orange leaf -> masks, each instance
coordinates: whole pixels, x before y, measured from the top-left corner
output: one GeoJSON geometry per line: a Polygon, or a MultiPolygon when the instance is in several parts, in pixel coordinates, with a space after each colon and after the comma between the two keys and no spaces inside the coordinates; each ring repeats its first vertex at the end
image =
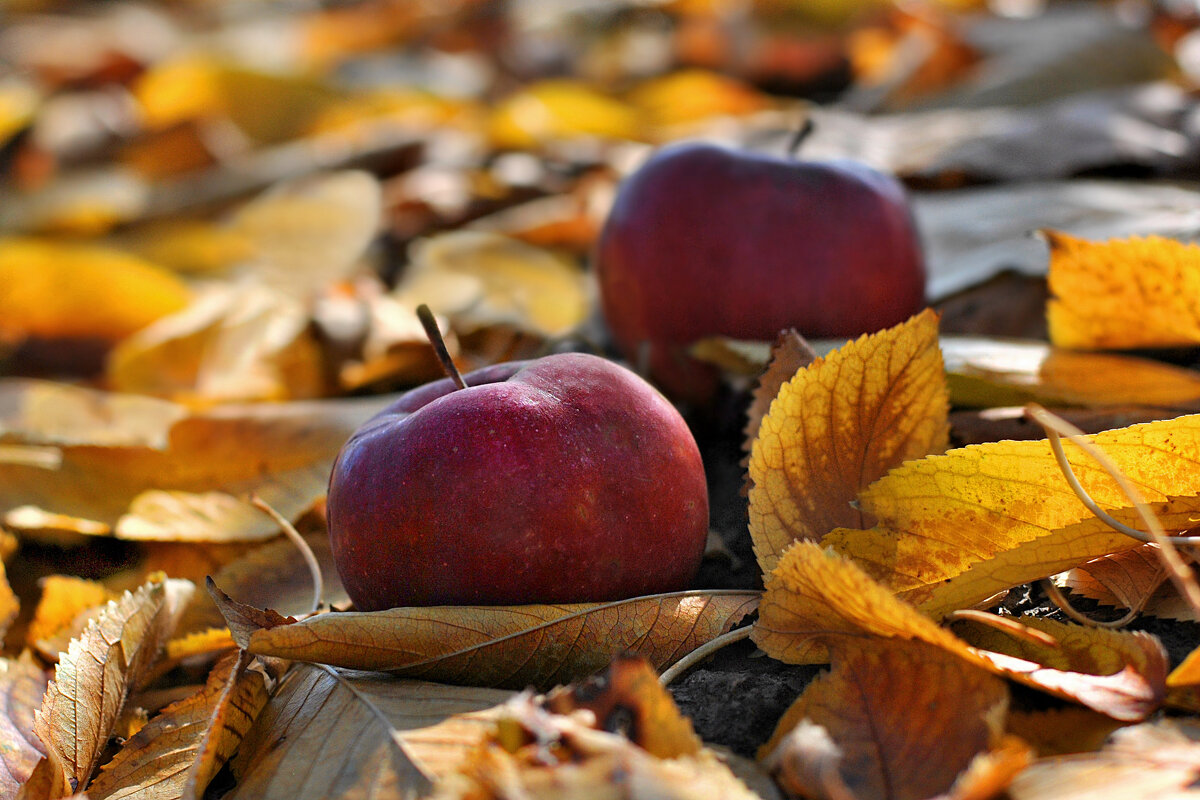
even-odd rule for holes
{"type": "Polygon", "coordinates": [[[900,325],[862,338],[811,363],[781,387],[761,425],[750,457],[750,528],[756,554],[764,573],[770,571],[791,541],[818,540],[836,527],[863,527],[867,517],[850,505],[861,490],[901,462],[945,449],[948,435],[947,396],[937,338],[937,315],[928,309],[900,325]]]}
{"type": "Polygon", "coordinates": [[[587,136],[624,139],[639,138],[641,123],[640,114],[632,107],[601,93],[582,82],[557,78],[532,84],[506,98],[495,108],[489,123],[489,132],[494,143],[500,148],[533,148],[551,140],[587,136]]]}
{"type": "Polygon", "coordinates": [[[1047,309],[1050,338],[1055,345],[1087,349],[1126,349],[1190,345],[1200,342],[1200,246],[1152,236],[1093,243],[1058,232],[1043,231],[1050,248],[1049,288],[1052,296],[1047,309]]]}

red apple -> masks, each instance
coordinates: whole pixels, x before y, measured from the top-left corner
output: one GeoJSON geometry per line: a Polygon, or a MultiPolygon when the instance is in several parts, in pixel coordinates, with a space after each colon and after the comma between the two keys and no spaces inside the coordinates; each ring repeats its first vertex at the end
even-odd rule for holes
{"type": "Polygon", "coordinates": [[[719,335],[743,339],[772,340],[782,328],[795,328],[808,337],[849,337],[895,325],[924,307],[925,271],[919,239],[902,186],[893,178],[860,163],[848,161],[803,161],[697,143],[688,143],[662,148],[622,184],[598,241],[594,259],[604,314],[617,346],[635,363],[644,363],[667,394],[690,400],[702,400],[715,384],[715,375],[688,357],[688,347],[701,338],[719,335]]]}
{"type": "Polygon", "coordinates": [[[427,605],[555,603],[610,600],[687,588],[698,568],[707,536],[708,508],[705,475],[697,446],[679,413],[658,391],[628,370],[612,362],[585,354],[558,354],[532,361],[498,365],[466,375],[463,389],[447,378],[411,391],[356,432],[341,451],[331,476],[327,510],[334,560],[349,595],[361,610],[427,605]]]}

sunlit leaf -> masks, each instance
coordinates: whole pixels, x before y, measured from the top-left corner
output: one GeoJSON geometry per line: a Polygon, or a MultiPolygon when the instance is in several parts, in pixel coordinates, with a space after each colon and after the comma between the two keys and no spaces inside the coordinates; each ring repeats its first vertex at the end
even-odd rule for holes
{"type": "Polygon", "coordinates": [[[644,657],[659,670],[728,630],[754,609],[758,594],[733,591],[696,591],[643,597],[607,603],[494,607],[453,607],[401,608],[375,612],[321,614],[299,622],[243,632],[230,623],[238,642],[252,653],[358,669],[388,670],[400,675],[462,684],[516,688],[553,686],[599,670],[619,652],[629,651],[644,657]]]}
{"type": "Polygon", "coordinates": [[[83,630],[73,629],[81,613],[103,606],[115,597],[103,584],[68,575],[49,575],[39,582],[42,592],[26,633],[27,643],[33,647],[44,641],[41,650],[56,654],[65,647],[50,647],[48,641],[66,628],[69,633],[63,646],[83,630]]]}
{"type": "Polygon", "coordinates": [[[937,315],[927,310],[898,326],[863,337],[811,363],[781,387],[761,425],[750,457],[750,529],[755,551],[764,573],[771,570],[791,541],[818,540],[837,527],[865,527],[870,517],[850,505],[861,489],[903,461],[945,449],[948,435],[947,400],[937,336],[937,315]]]}
{"type": "Polygon", "coordinates": [[[1051,342],[1062,347],[1122,349],[1192,345],[1200,341],[1200,246],[1152,236],[1094,243],[1057,232],[1044,231],[1050,250],[1049,288],[1052,295],[1047,311],[1051,342]]]}
{"type": "Polygon", "coordinates": [[[729,76],[699,69],[688,69],[646,81],[638,85],[628,96],[630,102],[645,113],[651,125],[670,126],[699,121],[718,116],[737,116],[761,110],[770,106],[770,99],[749,85],[729,76]]]}
{"type": "Polygon", "coordinates": [[[88,788],[88,796],[95,799],[131,797],[164,800],[200,798],[216,772],[234,753],[269,698],[263,673],[247,668],[248,657],[231,654],[213,668],[204,687],[199,693],[167,707],[128,741],[88,788]]]}
{"type": "Polygon", "coordinates": [[[504,99],[495,109],[490,121],[489,132],[496,145],[505,148],[532,148],[551,140],[583,136],[623,139],[637,139],[641,132],[641,117],[634,108],[600,92],[585,83],[563,79],[555,79],[529,85],[504,99]]]}

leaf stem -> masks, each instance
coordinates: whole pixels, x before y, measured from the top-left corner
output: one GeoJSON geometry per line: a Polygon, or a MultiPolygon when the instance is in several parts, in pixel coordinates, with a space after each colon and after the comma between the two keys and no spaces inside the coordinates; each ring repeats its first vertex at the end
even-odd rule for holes
{"type": "Polygon", "coordinates": [[[747,625],[727,632],[710,640],[684,656],[660,675],[660,682],[664,687],[670,684],[684,672],[711,654],[731,644],[749,637],[753,630],[753,625],[747,625]]]}
{"type": "Polygon", "coordinates": [[[1046,433],[1057,462],[1071,488],[1087,508],[1101,520],[1114,529],[1143,542],[1152,542],[1160,546],[1159,555],[1174,585],[1196,613],[1200,615],[1200,588],[1192,570],[1179,555],[1176,544],[1200,545],[1200,537],[1171,537],[1167,535],[1161,523],[1151,511],[1138,490],[1106,454],[1089,440],[1081,430],[1036,404],[1029,404],[1026,408],[1027,415],[1042,426],[1046,433]],[[1147,527],[1149,534],[1129,527],[1113,518],[1094,501],[1079,482],[1066,456],[1060,438],[1063,434],[1089,455],[1110,475],[1124,494],[1133,504],[1147,527]]]}
{"type": "Polygon", "coordinates": [[[420,304],[415,311],[421,323],[443,369],[460,390],[468,387],[449,353],[443,336],[432,312],[426,304],[420,304]]]}
{"type": "Polygon", "coordinates": [[[324,592],[323,585],[323,577],[320,566],[311,548],[291,523],[276,510],[256,495],[251,497],[251,504],[272,518],[280,527],[289,540],[297,547],[305,561],[313,581],[314,596],[312,609],[311,613],[316,613],[320,608],[324,592]]]}

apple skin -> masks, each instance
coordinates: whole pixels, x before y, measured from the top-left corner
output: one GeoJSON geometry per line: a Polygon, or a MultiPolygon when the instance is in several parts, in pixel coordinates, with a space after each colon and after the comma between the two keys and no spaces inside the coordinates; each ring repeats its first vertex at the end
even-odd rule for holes
{"type": "Polygon", "coordinates": [[[902,185],[893,178],[858,162],[792,160],[701,143],[683,143],[661,149],[621,185],[593,254],[604,314],[616,345],[636,364],[645,364],[657,384],[673,398],[700,401],[716,387],[716,373],[690,358],[688,348],[699,339],[719,335],[741,339],[773,340],[780,330],[792,327],[811,338],[852,337],[900,323],[925,306],[925,267],[920,241],[902,185]]]}
{"type": "Polygon", "coordinates": [[[602,601],[686,589],[700,565],[708,530],[707,484],[698,448],[681,415],[658,391],[628,369],[596,356],[561,353],[532,361],[497,365],[466,375],[467,388],[457,390],[449,378],[412,390],[360,428],[342,448],[331,475],[327,511],[334,561],[348,594],[360,610],[433,605],[497,605],[602,601]]]}

